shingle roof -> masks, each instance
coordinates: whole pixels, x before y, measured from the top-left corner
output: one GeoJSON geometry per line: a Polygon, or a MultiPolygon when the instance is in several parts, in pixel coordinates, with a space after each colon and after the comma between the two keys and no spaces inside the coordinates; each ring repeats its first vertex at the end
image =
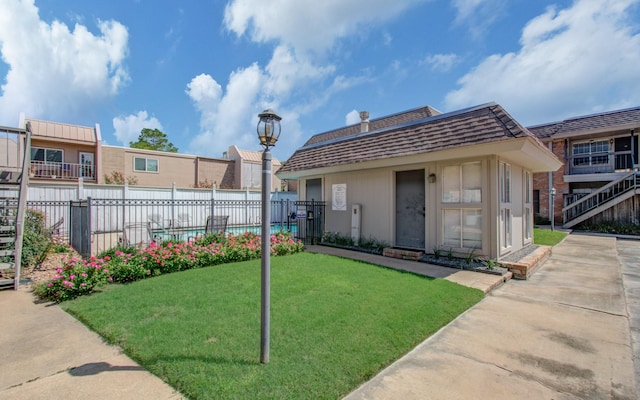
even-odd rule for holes
{"type": "Polygon", "coordinates": [[[542,139],[551,137],[556,134],[563,134],[573,132],[586,131],[607,128],[615,129],[616,126],[620,126],[637,123],[640,127],[640,106],[634,108],[624,109],[595,114],[570,118],[562,121],[548,124],[529,127],[528,129],[538,137],[542,139]]]}
{"type": "MultiPolygon", "coordinates": [[[[441,114],[441,112],[427,105],[427,106],[416,108],[387,116],[370,120],[369,125],[369,131],[379,130],[380,129],[426,118],[441,114]]],[[[304,145],[304,146],[357,134],[361,132],[360,123],[325,132],[312,136],[304,145]]]]}
{"type": "Polygon", "coordinates": [[[428,153],[458,147],[524,137],[529,137],[537,141],[539,140],[510,116],[501,106],[493,103],[483,105],[427,118],[381,129],[306,145],[296,151],[278,172],[282,173],[348,164],[428,153]]]}

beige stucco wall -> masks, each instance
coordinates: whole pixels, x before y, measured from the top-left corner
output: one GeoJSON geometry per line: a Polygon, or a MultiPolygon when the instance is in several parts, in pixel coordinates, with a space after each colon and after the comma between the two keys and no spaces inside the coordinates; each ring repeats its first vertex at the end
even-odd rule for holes
{"type": "MultiPolygon", "coordinates": [[[[443,208],[480,208],[482,212],[482,249],[473,250],[476,255],[493,258],[503,257],[529,243],[524,241],[523,206],[523,168],[510,162],[511,167],[512,225],[512,246],[501,253],[499,241],[499,213],[498,156],[486,157],[450,160],[445,162],[428,162],[397,167],[333,173],[320,176],[307,177],[299,181],[302,188],[306,187],[306,179],[321,178],[323,199],[326,203],[325,220],[325,231],[351,236],[351,208],[354,203],[362,204],[361,238],[371,237],[394,245],[395,238],[395,177],[397,171],[425,169],[425,252],[431,253],[434,248],[443,248],[443,208]],[[454,205],[442,202],[442,171],[445,166],[480,160],[482,167],[482,203],[471,205],[454,205]],[[332,211],[332,188],[333,184],[347,184],[347,211],[332,211]],[[436,183],[430,183],[428,176],[433,173],[436,177],[436,183]]],[[[459,255],[467,255],[470,249],[451,249],[459,255]]],[[[302,189],[299,194],[301,200],[306,200],[306,194],[302,189]]]]}

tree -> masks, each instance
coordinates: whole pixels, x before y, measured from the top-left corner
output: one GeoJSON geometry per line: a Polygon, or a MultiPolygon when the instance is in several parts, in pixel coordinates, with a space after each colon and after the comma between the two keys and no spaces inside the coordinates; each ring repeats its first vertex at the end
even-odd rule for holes
{"type": "Polygon", "coordinates": [[[139,136],[138,141],[129,143],[130,147],[133,148],[162,151],[175,153],[178,152],[178,148],[173,145],[168,139],[166,134],[157,129],[143,128],[139,136]]]}

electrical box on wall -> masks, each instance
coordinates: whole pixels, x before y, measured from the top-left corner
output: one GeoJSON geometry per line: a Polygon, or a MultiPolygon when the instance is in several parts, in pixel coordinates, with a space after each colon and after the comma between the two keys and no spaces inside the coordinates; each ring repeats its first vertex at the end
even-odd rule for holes
{"type": "Polygon", "coordinates": [[[361,204],[352,204],[351,211],[351,237],[356,244],[360,240],[361,234],[361,204]]]}

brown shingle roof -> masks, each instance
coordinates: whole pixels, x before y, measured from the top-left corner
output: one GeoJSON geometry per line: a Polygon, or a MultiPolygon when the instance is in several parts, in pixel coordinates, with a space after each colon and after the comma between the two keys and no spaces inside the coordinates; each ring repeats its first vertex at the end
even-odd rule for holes
{"type": "Polygon", "coordinates": [[[295,152],[278,172],[282,173],[326,167],[421,154],[458,147],[524,137],[530,137],[538,141],[533,135],[513,119],[501,106],[493,103],[483,105],[427,118],[420,120],[341,138],[304,146],[295,152]]]}
{"type": "MultiPolygon", "coordinates": [[[[370,120],[369,125],[369,131],[377,130],[413,121],[419,120],[441,114],[439,111],[429,106],[424,106],[379,118],[370,120]]],[[[356,124],[314,135],[306,142],[304,146],[357,134],[361,132],[360,123],[356,124]]]]}
{"type": "Polygon", "coordinates": [[[528,129],[538,137],[542,139],[551,137],[556,134],[564,134],[574,132],[586,131],[607,128],[615,129],[615,127],[637,123],[640,127],[640,107],[634,108],[624,109],[601,113],[571,118],[558,122],[530,127],[528,129]]]}

